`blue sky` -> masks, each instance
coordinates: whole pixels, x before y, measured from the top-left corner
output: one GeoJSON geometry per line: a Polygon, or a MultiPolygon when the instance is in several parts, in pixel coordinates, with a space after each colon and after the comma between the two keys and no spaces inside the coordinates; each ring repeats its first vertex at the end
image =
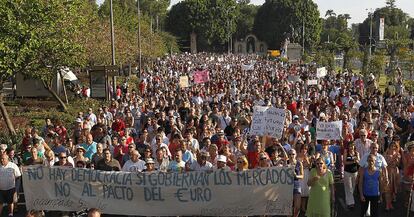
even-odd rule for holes
{"type": "MultiPolygon", "coordinates": [[[[312,0],[317,3],[321,16],[324,16],[326,11],[331,8],[337,14],[343,14],[348,13],[351,17],[350,23],[359,23],[363,21],[368,15],[368,11],[371,7],[374,11],[376,7],[379,8],[385,6],[385,0],[312,0]]],[[[397,0],[396,3],[397,7],[402,9],[412,17],[414,17],[414,0],[397,0]]],[[[263,4],[265,0],[251,0],[251,3],[258,5],[263,4]]],[[[175,4],[182,0],[171,0],[171,5],[175,4]]],[[[105,0],[97,0],[98,4],[102,3],[105,0]]]]}

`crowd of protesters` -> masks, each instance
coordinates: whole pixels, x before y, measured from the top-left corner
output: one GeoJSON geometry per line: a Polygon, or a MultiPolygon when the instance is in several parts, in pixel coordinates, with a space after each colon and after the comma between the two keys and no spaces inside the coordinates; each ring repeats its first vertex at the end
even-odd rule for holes
{"type": "Polygon", "coordinates": [[[379,91],[374,77],[357,75],[351,71],[334,72],[330,70],[325,77],[317,77],[316,66],[312,64],[288,64],[255,56],[218,55],[201,53],[170,56],[158,60],[140,75],[140,83],[125,83],[113,91],[114,100],[97,110],[90,109],[74,118],[74,123],[63,123],[58,120],[46,119],[43,129],[27,128],[22,142],[16,150],[6,146],[2,147],[0,174],[8,170],[7,176],[0,175],[0,202],[9,204],[10,214],[13,215],[13,193],[20,188],[19,181],[13,181],[10,177],[16,178],[21,175],[17,166],[36,165],[74,167],[110,171],[149,172],[174,172],[226,170],[237,171],[275,166],[292,166],[295,171],[293,216],[297,217],[303,211],[308,217],[319,216],[330,216],[332,203],[335,199],[334,178],[343,179],[347,207],[353,209],[357,200],[361,201],[361,216],[365,215],[370,204],[370,216],[377,217],[380,210],[378,200],[383,201],[385,211],[392,211],[397,193],[404,192],[404,202],[407,206],[414,170],[414,145],[410,141],[414,140],[414,107],[412,94],[405,92],[401,82],[402,76],[399,70],[383,92],[379,91]],[[286,117],[282,139],[248,134],[254,106],[270,106],[285,109],[286,117]],[[318,121],[343,121],[342,140],[316,140],[316,125],[318,121]],[[205,69],[209,70],[209,81],[201,84],[192,83],[192,72],[205,69]],[[179,76],[189,76],[190,87],[183,88],[179,84],[179,76]],[[308,85],[308,80],[318,80],[317,85],[308,85]],[[299,80],[291,80],[290,76],[300,76],[299,80]],[[358,193],[358,198],[354,198],[354,190],[358,193]],[[246,65],[255,66],[246,70],[246,65]]]}

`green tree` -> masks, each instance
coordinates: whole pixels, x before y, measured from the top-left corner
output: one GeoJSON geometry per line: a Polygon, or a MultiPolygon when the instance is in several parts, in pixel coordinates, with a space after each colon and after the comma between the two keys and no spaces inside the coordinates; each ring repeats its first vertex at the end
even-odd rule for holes
{"type": "Polygon", "coordinates": [[[385,55],[381,54],[382,53],[378,53],[374,55],[373,55],[370,62],[369,63],[368,71],[374,75],[378,78],[384,73],[385,69],[385,65],[386,59],[385,55]]]}
{"type": "MultiPolygon", "coordinates": [[[[139,48],[138,35],[138,15],[137,0],[123,0],[121,1],[113,1],[114,24],[115,34],[115,55],[117,65],[129,64],[130,63],[135,64],[138,59],[139,48]]],[[[169,51],[166,44],[176,44],[176,41],[164,41],[167,40],[175,40],[175,37],[163,37],[167,34],[161,31],[157,32],[151,31],[150,22],[150,15],[147,10],[144,14],[145,7],[149,7],[148,5],[142,8],[140,4],[141,14],[141,51],[144,59],[151,59],[163,55],[169,51]]],[[[109,1],[105,1],[100,7],[98,13],[99,21],[94,29],[98,29],[98,33],[94,35],[95,37],[92,48],[94,52],[91,52],[94,65],[95,64],[101,65],[104,64],[111,64],[110,18],[109,1]]],[[[144,5],[149,3],[148,1],[140,0],[140,3],[144,5]]]]}
{"type": "Polygon", "coordinates": [[[85,27],[85,18],[80,12],[90,3],[80,0],[74,0],[69,2],[57,0],[50,0],[28,1],[20,0],[12,1],[2,0],[1,5],[1,13],[2,24],[0,36],[2,43],[2,55],[1,72],[6,71],[8,75],[12,74],[21,73],[27,78],[38,79],[42,82],[44,86],[59,103],[64,110],[66,110],[66,105],[52,89],[52,81],[55,77],[62,67],[70,67],[83,66],[85,62],[82,45],[75,42],[73,40],[80,30],[85,27]]]}
{"type": "MultiPolygon", "coordinates": [[[[266,42],[270,48],[279,48],[281,43],[286,38],[286,34],[291,33],[293,29],[297,30],[302,28],[303,23],[305,27],[305,47],[313,48],[319,43],[321,28],[321,21],[319,17],[320,16],[317,5],[313,1],[309,0],[298,1],[294,0],[266,0],[264,4],[259,9],[256,16],[253,31],[258,37],[260,39],[266,42]]],[[[302,34],[298,34],[297,41],[302,41],[302,34]]]]}
{"type": "Polygon", "coordinates": [[[233,35],[236,30],[236,20],[238,13],[238,8],[235,0],[216,0],[212,1],[208,0],[185,0],[173,6],[168,13],[166,20],[166,30],[172,33],[183,41],[189,41],[190,37],[190,34],[195,33],[198,39],[197,41],[199,44],[201,40],[205,40],[207,45],[221,45],[227,42],[230,35],[233,35]]]}
{"type": "Polygon", "coordinates": [[[325,17],[329,16],[327,17],[336,16],[336,13],[331,9],[330,9],[326,11],[325,16],[325,17]]]}
{"type": "MultiPolygon", "coordinates": [[[[378,24],[380,18],[384,18],[385,24],[385,33],[389,31],[389,27],[396,26],[403,26],[405,27],[408,23],[409,18],[405,12],[398,8],[385,7],[377,9],[373,12],[372,19],[372,37],[376,40],[374,42],[379,40],[379,33],[378,24]]],[[[359,44],[369,44],[370,28],[371,18],[368,16],[364,21],[364,22],[359,25],[359,44]]]]}
{"type": "Polygon", "coordinates": [[[321,39],[325,44],[325,48],[329,50],[333,53],[335,52],[339,52],[343,53],[343,69],[350,69],[350,60],[355,57],[353,50],[357,48],[357,43],[353,36],[352,30],[348,28],[348,21],[350,18],[349,14],[339,14],[338,16],[334,15],[336,13],[332,10],[328,10],[326,14],[330,16],[322,21],[323,25],[321,35],[321,39]]]}
{"type": "Polygon", "coordinates": [[[238,17],[236,21],[237,25],[235,35],[234,33],[234,38],[238,39],[242,39],[243,38],[250,33],[254,32],[253,31],[254,20],[258,10],[259,6],[253,5],[254,4],[239,3],[240,12],[238,17]]]}
{"type": "Polygon", "coordinates": [[[398,54],[400,50],[404,48],[408,48],[409,42],[410,44],[409,37],[409,32],[406,27],[402,26],[389,26],[387,30],[386,32],[385,30],[386,44],[386,50],[388,54],[389,56],[390,54],[390,60],[391,66],[390,64],[391,69],[395,69],[396,66],[398,61],[398,54]]]}

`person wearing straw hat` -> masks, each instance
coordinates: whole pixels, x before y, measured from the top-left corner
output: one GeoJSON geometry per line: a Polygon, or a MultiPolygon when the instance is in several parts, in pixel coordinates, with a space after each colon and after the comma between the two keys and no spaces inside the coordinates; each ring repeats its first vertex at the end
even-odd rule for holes
{"type": "Polygon", "coordinates": [[[156,172],[157,170],[155,166],[155,161],[151,158],[147,158],[145,163],[146,167],[147,168],[142,171],[144,172],[156,172]]]}
{"type": "Polygon", "coordinates": [[[217,165],[215,169],[217,170],[221,170],[230,171],[231,169],[226,165],[227,161],[227,157],[223,155],[218,155],[217,160],[217,165]]]}

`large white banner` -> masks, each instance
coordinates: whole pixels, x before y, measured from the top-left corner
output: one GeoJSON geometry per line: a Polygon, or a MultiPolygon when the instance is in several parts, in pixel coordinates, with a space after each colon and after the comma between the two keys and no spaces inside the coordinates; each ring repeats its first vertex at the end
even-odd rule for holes
{"type": "Polygon", "coordinates": [[[316,131],[316,139],[325,140],[338,140],[342,138],[342,121],[328,122],[323,122],[319,121],[317,122],[316,131]]]}
{"type": "Polygon", "coordinates": [[[250,170],[242,172],[237,172],[218,170],[211,173],[199,171],[180,173],[143,173],[109,172],[86,169],[55,167],[24,167],[23,172],[23,184],[27,210],[43,210],[76,211],[91,208],[98,208],[107,214],[151,216],[240,216],[263,215],[291,215],[293,191],[293,170],[289,167],[276,167],[250,170]]]}
{"type": "Polygon", "coordinates": [[[286,114],[284,109],[280,109],[272,107],[255,106],[253,116],[251,128],[249,134],[254,135],[267,135],[276,138],[280,139],[282,137],[284,126],[285,118],[286,114]]]}

